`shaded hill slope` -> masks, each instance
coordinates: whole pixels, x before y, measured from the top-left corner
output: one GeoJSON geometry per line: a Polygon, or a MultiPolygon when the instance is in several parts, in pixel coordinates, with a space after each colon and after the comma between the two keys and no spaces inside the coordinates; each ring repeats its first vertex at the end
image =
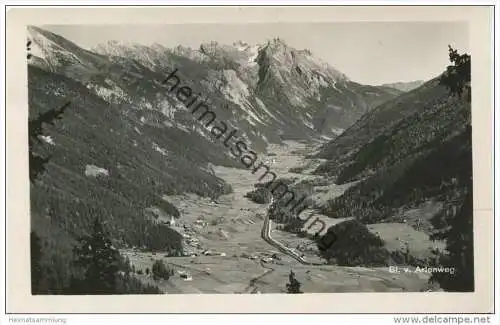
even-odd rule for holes
{"type": "Polygon", "coordinates": [[[443,210],[455,207],[462,201],[466,186],[472,175],[472,154],[470,122],[470,104],[465,100],[450,96],[444,86],[439,85],[439,80],[435,79],[414,90],[378,107],[364,116],[354,125],[343,134],[323,147],[318,156],[329,160],[315,170],[315,174],[325,174],[335,176],[337,185],[359,180],[363,180],[348,190],[341,196],[331,201],[324,208],[324,212],[333,217],[342,217],[353,216],[368,223],[392,220],[401,221],[404,210],[413,207],[417,207],[427,201],[432,200],[444,203],[443,210]]]}
{"type": "MultiPolygon", "coordinates": [[[[163,210],[165,214],[179,216],[177,209],[161,197],[166,194],[193,192],[202,195],[214,195],[231,190],[223,182],[204,169],[205,165],[220,158],[215,152],[211,155],[199,149],[211,144],[200,142],[200,138],[176,129],[163,128],[161,132],[154,127],[140,123],[123,115],[118,106],[109,104],[78,82],[34,67],[29,67],[29,94],[30,116],[36,116],[40,113],[61,105],[69,100],[70,104],[62,119],[53,126],[45,128],[42,140],[35,146],[34,152],[50,158],[46,171],[32,188],[31,195],[33,223],[49,218],[50,223],[61,227],[70,234],[75,234],[87,227],[91,214],[105,215],[113,232],[124,244],[158,249],[168,247],[179,249],[180,240],[177,234],[169,229],[155,226],[147,219],[145,209],[155,206],[163,210]],[[176,149],[177,154],[184,151],[185,155],[172,154],[166,147],[176,149]],[[160,231],[156,239],[146,230],[160,231]],[[160,241],[154,245],[150,240],[160,241]]],[[[233,163],[228,159],[227,164],[233,163]]]]}

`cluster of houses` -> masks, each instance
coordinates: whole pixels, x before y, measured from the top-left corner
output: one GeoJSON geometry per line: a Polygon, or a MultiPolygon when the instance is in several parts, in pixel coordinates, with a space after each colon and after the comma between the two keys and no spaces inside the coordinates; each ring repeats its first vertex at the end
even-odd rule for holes
{"type": "Polygon", "coordinates": [[[184,256],[188,256],[195,257],[200,255],[209,256],[226,256],[226,252],[216,252],[212,250],[208,249],[203,249],[202,245],[199,240],[199,239],[195,237],[195,233],[191,227],[184,225],[184,231],[182,235],[187,246],[192,247],[184,252],[184,256]]]}
{"type": "Polygon", "coordinates": [[[185,225],[183,226],[184,230],[184,233],[183,231],[182,235],[187,246],[191,246],[191,251],[185,251],[184,255],[189,256],[196,256],[198,255],[194,252],[192,250],[198,250],[202,249],[202,247],[200,241],[195,237],[195,233],[191,227],[185,225]]]}
{"type": "Polygon", "coordinates": [[[203,228],[208,226],[208,222],[204,221],[206,220],[201,219],[197,219],[194,223],[195,227],[198,228],[203,228]]]}

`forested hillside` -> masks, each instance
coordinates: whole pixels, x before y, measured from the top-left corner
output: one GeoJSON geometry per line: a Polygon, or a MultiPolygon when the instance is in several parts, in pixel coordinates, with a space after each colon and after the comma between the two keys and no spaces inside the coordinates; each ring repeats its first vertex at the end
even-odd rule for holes
{"type": "MultiPolygon", "coordinates": [[[[411,225],[430,234],[432,240],[445,240],[447,250],[432,262],[442,267],[451,267],[456,271],[452,274],[434,273],[430,282],[437,282],[446,291],[474,291],[473,227],[473,189],[470,66],[470,57],[467,53],[461,54],[449,47],[450,64],[441,76],[406,94],[373,110],[337,139],[323,147],[319,155],[330,160],[315,171],[319,174],[323,173],[336,176],[338,184],[360,180],[342,195],[330,201],[323,208],[323,212],[334,218],[352,217],[366,224],[385,222],[407,223],[404,212],[430,202],[440,202],[442,207],[436,214],[429,216],[418,216],[418,223],[411,225]]],[[[329,258],[340,254],[334,252],[329,258]]]]}
{"type": "Polygon", "coordinates": [[[315,170],[315,174],[325,174],[335,176],[337,185],[362,180],[339,197],[331,201],[324,208],[324,212],[330,216],[340,218],[352,216],[369,223],[385,220],[398,220],[398,209],[415,207],[429,200],[452,203],[463,200],[464,187],[472,175],[472,158],[470,120],[470,103],[462,97],[450,96],[445,86],[440,84],[437,78],[414,90],[378,107],[363,117],[341,136],[324,146],[318,156],[329,160],[315,170]]]}

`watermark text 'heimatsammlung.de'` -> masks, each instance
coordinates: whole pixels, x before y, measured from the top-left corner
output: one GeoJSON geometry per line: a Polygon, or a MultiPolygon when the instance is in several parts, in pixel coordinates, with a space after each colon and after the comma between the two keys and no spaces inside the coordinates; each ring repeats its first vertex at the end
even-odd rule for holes
{"type": "MultiPolygon", "coordinates": [[[[228,148],[232,156],[237,159],[248,169],[250,169],[252,174],[263,172],[259,178],[259,182],[265,178],[269,177],[265,185],[276,199],[276,201],[281,201],[283,207],[288,208],[290,215],[296,218],[307,208],[307,196],[303,195],[299,200],[296,196],[296,193],[288,188],[288,185],[278,180],[276,173],[272,172],[269,166],[259,160],[258,154],[250,148],[244,137],[239,136],[239,130],[235,128],[231,129],[226,122],[217,119],[217,115],[215,111],[210,108],[205,101],[200,100],[201,94],[194,93],[191,87],[182,84],[179,76],[177,74],[178,70],[176,67],[161,83],[169,87],[168,92],[172,97],[184,104],[186,108],[191,110],[191,115],[198,115],[197,120],[203,124],[205,128],[209,129],[212,136],[216,139],[222,141],[223,145],[228,148]],[[287,201],[284,202],[286,196],[287,201]]],[[[317,217],[316,220],[310,224],[309,229],[317,222],[322,223],[321,232],[327,225],[317,217]]],[[[308,222],[312,215],[304,221],[304,223],[308,222]]]]}

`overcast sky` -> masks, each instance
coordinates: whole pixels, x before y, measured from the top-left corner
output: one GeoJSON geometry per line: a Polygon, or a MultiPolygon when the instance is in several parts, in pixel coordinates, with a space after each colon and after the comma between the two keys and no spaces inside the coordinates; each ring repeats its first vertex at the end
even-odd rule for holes
{"type": "Polygon", "coordinates": [[[156,42],[168,47],[174,47],[180,44],[196,48],[202,43],[214,41],[226,44],[241,40],[251,44],[265,43],[267,39],[278,37],[282,39],[289,45],[297,49],[308,49],[315,55],[347,75],[350,79],[359,83],[377,85],[383,83],[431,79],[443,71],[448,63],[447,45],[449,44],[461,51],[469,51],[468,28],[467,23],[451,22],[351,22],[347,23],[324,23],[234,24],[229,25],[219,24],[142,25],[87,25],[41,26],[60,35],[87,49],[109,40],[130,41],[148,45],[156,42]]]}

